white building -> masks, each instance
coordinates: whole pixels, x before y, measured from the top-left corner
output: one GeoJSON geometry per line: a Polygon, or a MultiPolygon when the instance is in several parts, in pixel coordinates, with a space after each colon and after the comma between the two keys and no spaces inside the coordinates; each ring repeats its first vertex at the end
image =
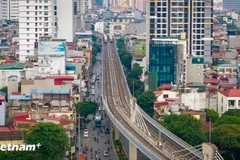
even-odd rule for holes
{"type": "Polygon", "coordinates": [[[222,114],[230,109],[240,109],[240,90],[238,89],[230,89],[232,90],[221,91],[223,92],[218,92],[218,104],[217,111],[221,117],[222,114]]]}
{"type": "Polygon", "coordinates": [[[100,21],[102,22],[96,22],[94,25],[94,31],[101,33],[104,33],[104,21],[100,21]]]}
{"type": "Polygon", "coordinates": [[[1,3],[0,5],[1,9],[0,7],[1,11],[1,19],[8,20],[18,20],[19,16],[18,17],[19,13],[19,0],[1,0],[0,3],[1,3]]]}
{"type": "Polygon", "coordinates": [[[44,76],[53,75],[58,75],[65,74],[66,58],[66,41],[55,39],[57,40],[47,41],[40,41],[38,45],[38,66],[35,70],[36,72],[35,76],[46,77],[44,76]]]}
{"type": "Polygon", "coordinates": [[[6,116],[6,105],[5,96],[1,96],[0,94],[0,126],[5,126],[6,116]]]}
{"type": "Polygon", "coordinates": [[[57,37],[59,39],[66,39],[67,42],[72,42],[74,38],[73,22],[74,16],[73,18],[74,10],[73,6],[74,6],[73,0],[57,0],[57,11],[58,23],[57,28],[58,32],[57,37]]]}
{"type": "Polygon", "coordinates": [[[72,41],[71,37],[73,37],[73,26],[73,11],[73,0],[69,0],[67,5],[64,0],[34,0],[36,1],[30,0],[20,0],[19,3],[19,61],[25,61],[26,56],[33,56],[35,53],[35,45],[37,41],[38,43],[38,38],[42,36],[50,36],[54,38],[59,38],[66,39],[72,41]],[[62,28],[64,28],[64,33],[62,28]]]}

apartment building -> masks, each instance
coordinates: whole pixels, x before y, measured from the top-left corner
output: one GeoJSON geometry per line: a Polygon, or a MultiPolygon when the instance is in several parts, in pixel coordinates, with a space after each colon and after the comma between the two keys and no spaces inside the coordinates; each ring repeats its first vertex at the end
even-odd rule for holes
{"type": "Polygon", "coordinates": [[[148,44],[147,49],[149,51],[148,47],[153,38],[162,37],[180,37],[180,33],[185,32],[186,34],[186,39],[188,40],[187,49],[188,53],[194,56],[204,57],[205,62],[212,62],[211,57],[212,53],[211,49],[212,39],[213,17],[213,0],[158,0],[156,1],[149,1],[147,4],[147,19],[146,17],[147,24],[147,28],[148,36],[147,40],[148,44]]]}
{"type": "Polygon", "coordinates": [[[37,44],[39,37],[46,36],[50,36],[54,38],[65,39],[71,42],[73,39],[73,0],[68,1],[62,0],[19,0],[19,61],[25,61],[27,56],[32,56],[36,54],[37,50],[34,49],[37,48],[37,44]]]}
{"type": "Polygon", "coordinates": [[[4,20],[18,20],[19,16],[19,0],[1,0],[0,2],[1,16],[0,18],[4,20]]]}

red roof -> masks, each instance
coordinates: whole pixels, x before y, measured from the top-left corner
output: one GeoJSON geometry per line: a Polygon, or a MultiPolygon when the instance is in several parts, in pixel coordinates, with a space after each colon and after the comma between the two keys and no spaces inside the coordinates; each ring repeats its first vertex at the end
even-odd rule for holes
{"type": "Polygon", "coordinates": [[[136,59],[142,59],[144,57],[141,55],[134,55],[133,58],[136,59]]]}
{"type": "Polygon", "coordinates": [[[166,106],[170,103],[168,102],[164,102],[166,101],[162,102],[155,102],[154,104],[154,108],[158,108],[157,109],[161,107],[162,106],[166,106]]]}
{"type": "Polygon", "coordinates": [[[5,100],[5,96],[0,96],[0,102],[4,102],[5,100]]]}
{"type": "Polygon", "coordinates": [[[91,52],[91,50],[89,49],[84,49],[83,52],[91,52]]]}
{"type": "Polygon", "coordinates": [[[19,118],[23,119],[30,118],[30,117],[28,112],[23,112],[21,113],[17,113],[14,115],[14,119],[19,118]]]}
{"type": "Polygon", "coordinates": [[[238,84],[221,84],[220,86],[221,88],[228,87],[238,87],[238,84]]]}
{"type": "Polygon", "coordinates": [[[210,91],[218,91],[218,88],[216,87],[207,87],[207,90],[210,91]]]}
{"type": "Polygon", "coordinates": [[[220,78],[219,79],[219,80],[224,81],[228,81],[229,80],[228,77],[222,77],[220,78]]]}
{"type": "Polygon", "coordinates": [[[28,125],[32,126],[36,124],[36,120],[28,120],[24,119],[26,120],[17,119],[15,121],[14,119],[14,124],[15,126],[19,124],[30,124],[28,125]]]}
{"type": "Polygon", "coordinates": [[[175,102],[176,100],[177,99],[166,98],[164,99],[168,102],[175,102]]]}
{"type": "Polygon", "coordinates": [[[12,95],[21,95],[21,92],[12,92],[12,95]]]}
{"type": "Polygon", "coordinates": [[[184,114],[199,115],[197,112],[191,111],[193,112],[184,112],[184,114]]]}
{"type": "Polygon", "coordinates": [[[218,83],[218,79],[211,79],[205,78],[204,81],[204,83],[218,83]]]}
{"type": "Polygon", "coordinates": [[[158,87],[157,89],[159,90],[164,89],[171,89],[172,87],[172,85],[170,84],[163,84],[163,85],[158,87]]]}
{"type": "Polygon", "coordinates": [[[221,93],[227,97],[240,97],[240,89],[233,89],[229,90],[223,91],[221,93]]]}
{"type": "Polygon", "coordinates": [[[74,56],[74,58],[84,58],[81,56],[74,56]]]}
{"type": "Polygon", "coordinates": [[[9,128],[7,127],[0,127],[0,132],[11,132],[9,128]]]}
{"type": "Polygon", "coordinates": [[[213,129],[214,125],[213,123],[207,122],[201,122],[202,125],[201,128],[202,131],[205,132],[209,131],[210,127],[210,123],[211,125],[211,129],[213,129]]]}
{"type": "Polygon", "coordinates": [[[219,75],[217,73],[213,72],[211,72],[210,75],[214,76],[219,75]]]}
{"type": "Polygon", "coordinates": [[[46,79],[54,79],[65,80],[69,80],[73,81],[74,79],[74,77],[72,76],[46,76],[46,79]]]}

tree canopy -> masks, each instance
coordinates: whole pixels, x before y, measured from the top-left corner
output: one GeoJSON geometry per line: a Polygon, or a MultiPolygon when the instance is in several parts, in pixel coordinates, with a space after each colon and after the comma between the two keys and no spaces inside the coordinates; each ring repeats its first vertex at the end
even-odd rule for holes
{"type": "Polygon", "coordinates": [[[6,93],[6,100],[8,100],[8,96],[7,98],[8,94],[8,87],[6,85],[4,88],[3,86],[0,90],[1,91],[5,93],[6,93]]]}
{"type": "Polygon", "coordinates": [[[130,72],[129,71],[128,78],[140,79],[139,78],[139,76],[142,74],[143,70],[142,72],[142,67],[139,67],[141,66],[137,63],[136,62],[133,66],[133,67],[130,72]]]}
{"type": "Polygon", "coordinates": [[[218,126],[228,124],[239,124],[240,126],[240,117],[232,116],[223,116],[219,118],[216,122],[215,124],[214,122],[214,126],[218,126]]]}
{"type": "Polygon", "coordinates": [[[153,117],[154,113],[154,102],[156,101],[156,97],[153,91],[149,90],[145,92],[140,95],[137,100],[138,105],[150,116],[153,117]]]}
{"type": "Polygon", "coordinates": [[[89,115],[91,114],[95,114],[98,108],[98,105],[96,103],[89,101],[82,101],[75,104],[75,106],[77,111],[80,115],[80,116],[85,118],[89,115]]]}
{"type": "Polygon", "coordinates": [[[64,157],[66,150],[67,145],[68,147],[68,137],[64,128],[57,124],[52,123],[48,122],[47,123],[41,122],[40,122],[31,127],[30,134],[27,134],[26,139],[26,143],[29,144],[36,144],[40,143],[41,145],[38,150],[34,151],[37,153],[41,155],[42,155],[43,159],[47,159],[49,158],[53,160],[56,160],[64,157]]]}
{"type": "Polygon", "coordinates": [[[209,121],[212,120],[210,121],[214,123],[219,117],[218,113],[214,110],[212,109],[204,109],[204,110],[206,113],[206,118],[207,122],[211,122],[209,121]]]}
{"type": "Polygon", "coordinates": [[[185,141],[194,146],[199,145],[207,140],[204,134],[201,130],[201,124],[200,120],[196,119],[196,118],[189,114],[183,114],[179,115],[173,114],[165,117],[163,122],[160,123],[169,130],[185,141]]]}
{"type": "MultiPolygon", "coordinates": [[[[139,79],[135,79],[131,78],[129,79],[127,79],[127,81],[131,94],[133,94],[133,90],[134,88],[134,92],[135,92],[140,89],[144,87],[143,81],[142,83],[139,79]]],[[[135,96],[135,93],[134,94],[135,96]]]]}
{"type": "Polygon", "coordinates": [[[240,117],[240,109],[231,109],[227,111],[222,115],[225,116],[235,116],[240,117]]]}
{"type": "Polygon", "coordinates": [[[124,43],[124,39],[123,38],[119,38],[121,39],[118,39],[117,44],[119,56],[121,61],[123,65],[124,66],[129,70],[131,70],[132,56],[129,51],[127,51],[124,43]]]}
{"type": "Polygon", "coordinates": [[[235,160],[240,159],[240,125],[229,124],[225,124],[214,128],[211,132],[212,136],[211,142],[215,144],[218,148],[220,153],[223,155],[224,159],[233,159],[233,156],[235,160]]]}

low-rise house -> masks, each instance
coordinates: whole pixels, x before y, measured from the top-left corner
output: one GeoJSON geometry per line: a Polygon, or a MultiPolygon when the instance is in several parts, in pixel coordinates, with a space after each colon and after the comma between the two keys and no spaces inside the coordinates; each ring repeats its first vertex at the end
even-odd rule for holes
{"type": "Polygon", "coordinates": [[[12,144],[13,145],[20,145],[24,143],[24,139],[22,131],[19,130],[14,128],[15,127],[0,127],[0,145],[12,144]]]}
{"type": "Polygon", "coordinates": [[[218,94],[218,104],[217,111],[221,117],[222,114],[230,109],[240,109],[240,89],[230,89],[232,90],[219,91],[218,94]]]}

